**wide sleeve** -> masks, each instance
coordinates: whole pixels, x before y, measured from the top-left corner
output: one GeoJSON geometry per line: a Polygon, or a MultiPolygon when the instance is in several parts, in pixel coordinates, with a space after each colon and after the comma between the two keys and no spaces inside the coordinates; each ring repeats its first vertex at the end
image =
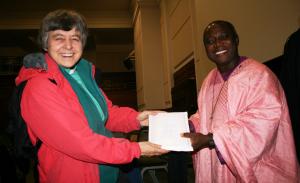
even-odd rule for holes
{"type": "Polygon", "coordinates": [[[235,78],[235,80],[230,80],[228,92],[228,107],[230,119],[225,124],[213,130],[215,143],[229,168],[236,177],[241,180],[248,181],[255,180],[254,171],[253,171],[258,164],[257,164],[262,158],[266,158],[266,155],[271,153],[278,136],[278,129],[282,113],[283,113],[282,97],[283,93],[278,81],[272,73],[268,70],[260,68],[252,72],[246,72],[235,78]]]}
{"type": "Polygon", "coordinates": [[[120,107],[116,105],[113,105],[113,104],[104,93],[105,92],[102,92],[104,95],[105,96],[108,109],[108,119],[106,124],[106,128],[112,131],[117,132],[123,132],[127,133],[131,131],[138,130],[140,129],[140,124],[138,120],[137,119],[138,112],[135,110],[129,107],[120,107]]]}
{"type": "Polygon", "coordinates": [[[133,158],[136,158],[140,156],[141,152],[138,144],[124,139],[114,138],[109,138],[95,133],[90,129],[82,108],[78,104],[78,99],[72,96],[73,91],[68,91],[60,89],[68,83],[58,85],[52,84],[47,78],[37,77],[28,81],[23,93],[21,104],[22,115],[27,124],[31,139],[37,138],[41,140],[43,145],[50,147],[60,152],[79,160],[94,163],[106,163],[117,164],[131,162],[133,158]]]}
{"type": "Polygon", "coordinates": [[[193,127],[195,131],[195,132],[199,132],[200,128],[199,122],[200,120],[200,116],[198,111],[197,109],[196,113],[195,113],[189,117],[189,120],[193,126],[193,127]]]}

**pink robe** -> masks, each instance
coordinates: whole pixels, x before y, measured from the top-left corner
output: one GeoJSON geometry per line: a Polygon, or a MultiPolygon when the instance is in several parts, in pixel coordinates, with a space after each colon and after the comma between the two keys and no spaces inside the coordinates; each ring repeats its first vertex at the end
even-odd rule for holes
{"type": "Polygon", "coordinates": [[[205,79],[198,97],[198,112],[191,117],[197,131],[206,134],[212,131],[214,141],[221,156],[217,156],[215,148],[211,150],[207,148],[200,150],[193,155],[193,160],[196,178],[197,183],[201,182],[205,183],[214,182],[226,183],[239,182],[256,182],[263,183],[268,182],[273,183],[277,182],[282,183],[287,183],[298,182],[299,166],[297,162],[293,137],[287,105],[283,90],[279,82],[273,73],[264,65],[252,59],[248,59],[239,64],[225,83],[217,69],[212,70],[205,79]],[[226,163],[222,165],[218,157],[223,158],[226,163]],[[213,112],[213,119],[210,118],[213,112]]]}

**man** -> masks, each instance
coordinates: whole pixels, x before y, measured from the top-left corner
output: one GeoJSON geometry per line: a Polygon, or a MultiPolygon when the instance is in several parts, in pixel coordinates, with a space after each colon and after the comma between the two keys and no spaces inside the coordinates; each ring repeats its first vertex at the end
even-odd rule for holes
{"type": "Polygon", "coordinates": [[[94,78],[95,68],[91,63],[81,57],[87,37],[87,27],[84,18],[75,11],[65,10],[57,10],[47,14],[42,23],[39,34],[40,41],[47,67],[46,69],[22,68],[16,80],[17,85],[27,80],[21,99],[21,113],[28,128],[28,133],[33,144],[41,143],[38,154],[39,163],[38,168],[40,182],[67,182],[90,183],[103,182],[112,183],[118,180],[118,164],[128,163],[142,155],[149,156],[162,154],[168,152],[157,145],[149,142],[130,142],[125,139],[113,138],[111,131],[126,132],[137,130],[142,126],[148,125],[148,115],[156,112],[146,111],[140,113],[130,108],[114,106],[111,102],[99,88],[94,78]]]}
{"type": "Polygon", "coordinates": [[[277,78],[267,67],[253,59],[239,56],[238,49],[239,39],[234,27],[232,24],[226,21],[214,21],[207,26],[204,32],[203,39],[204,44],[208,58],[216,64],[216,68],[211,71],[205,79],[201,88],[198,99],[198,112],[190,118],[196,129],[196,133],[187,133],[182,136],[190,137],[193,147],[196,152],[193,157],[195,169],[196,182],[229,182],[297,182],[298,165],[295,150],[292,131],[286,101],[283,90],[277,78]]]}

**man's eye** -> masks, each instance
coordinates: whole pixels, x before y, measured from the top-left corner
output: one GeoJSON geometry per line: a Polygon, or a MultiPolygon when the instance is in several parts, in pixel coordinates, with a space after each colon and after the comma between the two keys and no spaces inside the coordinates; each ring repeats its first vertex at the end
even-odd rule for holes
{"type": "Polygon", "coordinates": [[[219,35],[218,39],[221,40],[225,40],[229,38],[229,35],[225,33],[223,33],[219,35]]]}
{"type": "Polygon", "coordinates": [[[206,39],[205,42],[205,44],[210,45],[215,43],[215,39],[206,39]]]}

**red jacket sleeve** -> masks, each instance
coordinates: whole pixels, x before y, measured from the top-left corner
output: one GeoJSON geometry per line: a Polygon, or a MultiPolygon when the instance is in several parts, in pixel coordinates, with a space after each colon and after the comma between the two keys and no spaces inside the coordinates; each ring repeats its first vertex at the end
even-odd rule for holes
{"type": "Polygon", "coordinates": [[[112,103],[103,92],[102,92],[104,95],[105,96],[108,109],[108,120],[106,124],[106,128],[112,131],[119,132],[127,132],[125,133],[135,130],[139,130],[140,128],[140,124],[138,120],[136,119],[138,114],[138,112],[131,108],[127,107],[120,107],[112,104],[112,103]]]}
{"type": "MultiPolygon", "coordinates": [[[[94,133],[89,126],[86,118],[77,98],[72,90],[61,89],[64,87],[70,87],[68,83],[65,82],[59,86],[52,83],[46,78],[41,77],[37,77],[28,81],[23,93],[21,104],[22,115],[26,122],[29,130],[31,139],[38,138],[48,147],[77,159],[93,163],[108,163],[117,164],[130,162],[134,158],[140,156],[140,149],[138,144],[124,139],[114,138],[110,138],[94,133]]],[[[115,119],[114,117],[109,120],[115,119]]]]}

